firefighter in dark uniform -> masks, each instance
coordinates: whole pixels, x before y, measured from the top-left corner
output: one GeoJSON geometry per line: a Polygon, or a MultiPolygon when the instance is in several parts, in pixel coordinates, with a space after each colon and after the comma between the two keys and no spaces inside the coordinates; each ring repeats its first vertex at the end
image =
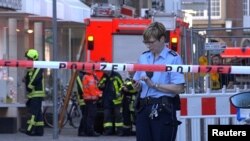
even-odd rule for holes
{"type": "MultiPolygon", "coordinates": [[[[43,70],[39,68],[28,68],[25,78],[25,80],[28,102],[27,100],[26,105],[29,111],[30,115],[30,117],[27,122],[26,133],[27,135],[34,136],[43,136],[44,132],[44,123],[42,113],[42,102],[45,96],[44,79],[43,70]]],[[[38,60],[39,56],[38,51],[34,49],[30,49],[26,52],[25,56],[28,60],[32,60],[34,61],[38,60]]]]}
{"type": "Polygon", "coordinates": [[[135,119],[135,115],[134,104],[137,92],[133,87],[134,80],[132,78],[133,76],[130,71],[130,77],[129,77],[125,79],[124,84],[122,88],[121,92],[123,96],[122,104],[123,124],[124,122],[123,131],[123,136],[127,136],[132,135],[132,129],[135,119]]]}
{"type": "Polygon", "coordinates": [[[80,123],[80,125],[78,129],[78,136],[84,136],[86,135],[85,132],[86,129],[84,129],[86,126],[86,120],[84,119],[85,103],[83,97],[83,90],[82,81],[83,77],[85,74],[85,72],[81,71],[80,70],[76,79],[77,90],[78,96],[77,94],[78,98],[78,103],[80,107],[82,113],[82,117],[80,123]]]}
{"type": "Polygon", "coordinates": [[[112,135],[115,133],[120,136],[122,135],[123,128],[122,109],[121,105],[122,103],[122,96],[120,92],[121,88],[123,85],[123,81],[121,76],[118,72],[112,71],[105,71],[101,79],[100,80],[98,85],[99,89],[103,91],[103,101],[104,117],[104,121],[103,125],[104,127],[104,131],[103,135],[112,135]],[[113,124],[114,122],[114,126],[113,124]]]}

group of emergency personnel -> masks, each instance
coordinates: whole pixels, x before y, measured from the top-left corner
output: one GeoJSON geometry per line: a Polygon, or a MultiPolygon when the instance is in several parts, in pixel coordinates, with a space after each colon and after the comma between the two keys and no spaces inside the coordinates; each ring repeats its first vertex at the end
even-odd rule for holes
{"type": "MultiPolygon", "coordinates": [[[[124,80],[118,72],[112,71],[104,71],[101,77],[97,77],[94,71],[79,71],[76,79],[76,83],[78,95],[78,102],[83,116],[80,122],[80,125],[78,129],[78,136],[92,136],[109,135],[128,136],[133,134],[132,129],[134,122],[135,117],[134,108],[134,103],[137,91],[132,87],[133,81],[133,73],[129,73],[129,77],[124,80]],[[96,119],[97,112],[98,110],[97,103],[101,103],[101,108],[103,111],[103,126],[103,132],[101,133],[96,132],[94,127],[95,123],[95,120],[102,120],[100,119],[96,119]]],[[[44,132],[44,123],[42,113],[42,102],[45,96],[44,81],[43,69],[37,68],[28,68],[24,81],[26,85],[27,96],[28,100],[27,99],[26,106],[29,111],[29,117],[27,123],[26,129],[21,131],[28,135],[33,136],[43,136],[44,132]]],[[[39,57],[38,51],[34,49],[30,49],[24,54],[28,60],[37,61],[39,57]]]]}
{"type": "MultiPolygon", "coordinates": [[[[180,101],[179,94],[184,92],[184,85],[185,81],[183,73],[173,72],[155,72],[137,71],[124,81],[119,73],[114,71],[104,71],[104,74],[99,79],[95,77],[95,71],[85,71],[84,73],[80,74],[77,80],[78,84],[79,96],[83,99],[81,108],[83,114],[80,126],[78,132],[78,136],[98,136],[101,134],[96,132],[94,128],[97,110],[97,104],[101,98],[103,111],[103,126],[103,135],[116,135],[120,136],[131,135],[132,125],[135,117],[131,119],[132,112],[131,108],[135,107],[136,111],[136,139],[139,141],[175,141],[178,126],[182,123],[177,120],[176,111],[180,109],[180,101]],[[133,104],[135,98],[135,104],[133,104]]],[[[143,41],[149,50],[141,54],[138,60],[138,64],[175,64],[182,65],[182,59],[177,53],[166,47],[165,42],[167,38],[165,32],[166,30],[163,24],[158,22],[154,22],[147,27],[143,34],[143,41]]],[[[38,68],[29,68],[25,78],[28,101],[27,106],[30,110],[30,117],[27,123],[27,127],[25,133],[29,135],[39,136],[43,136],[43,127],[44,125],[42,115],[41,106],[44,95],[45,96],[42,70],[38,68]]],[[[37,50],[31,49],[26,54],[27,59],[37,60],[38,58],[37,50]]]]}
{"type": "MultiPolygon", "coordinates": [[[[114,71],[105,71],[99,79],[96,77],[94,72],[91,73],[93,77],[92,80],[99,83],[92,83],[97,87],[93,88],[97,91],[101,90],[100,94],[98,98],[92,98],[95,106],[90,105],[90,109],[86,108],[88,104],[89,100],[84,97],[87,91],[78,91],[78,93],[83,96],[84,102],[86,103],[85,108],[83,111],[83,118],[80,126],[78,132],[78,136],[100,136],[100,133],[96,132],[94,128],[95,120],[102,120],[97,118],[96,119],[97,103],[99,102],[101,106],[103,116],[99,117],[103,117],[103,125],[98,125],[103,127],[102,134],[107,136],[111,135],[126,136],[132,135],[133,118],[131,118],[134,113],[133,103],[136,92],[132,86],[132,79],[128,78],[124,81],[119,73],[114,71]],[[91,118],[87,118],[89,113],[93,113],[91,118]],[[89,124],[90,126],[85,126],[89,124]],[[91,130],[90,132],[86,130],[91,130]]],[[[82,71],[78,77],[77,86],[81,86],[83,90],[86,84],[87,83],[80,83],[84,82],[86,78],[82,77],[82,71]],[[78,79],[82,79],[80,82],[78,79]]],[[[90,93],[94,93],[93,91],[90,93]]],[[[92,88],[87,88],[90,89],[92,88]]]]}

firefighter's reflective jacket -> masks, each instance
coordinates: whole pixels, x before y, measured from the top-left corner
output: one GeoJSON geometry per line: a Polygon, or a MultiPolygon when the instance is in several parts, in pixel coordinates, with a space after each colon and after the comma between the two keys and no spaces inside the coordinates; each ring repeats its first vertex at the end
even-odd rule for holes
{"type": "Polygon", "coordinates": [[[28,98],[41,97],[45,97],[44,79],[43,70],[39,68],[31,68],[33,69],[29,69],[26,74],[25,80],[26,86],[27,96],[28,98]]]}
{"type": "Polygon", "coordinates": [[[132,113],[134,110],[134,108],[136,96],[138,92],[137,91],[132,85],[133,85],[134,81],[132,78],[126,78],[124,82],[123,88],[121,90],[123,97],[124,95],[123,100],[123,109],[125,105],[125,107],[130,107],[128,108],[132,113]]]}
{"type": "Polygon", "coordinates": [[[76,79],[77,90],[78,96],[77,94],[77,99],[80,106],[85,105],[85,103],[83,99],[83,90],[82,81],[83,77],[85,74],[85,72],[80,71],[76,79]]]}
{"type": "Polygon", "coordinates": [[[121,88],[123,85],[123,81],[121,75],[117,72],[112,71],[110,76],[109,76],[106,74],[103,75],[98,85],[98,86],[103,92],[103,101],[104,107],[107,106],[109,107],[113,105],[113,104],[118,105],[116,104],[121,104],[122,100],[122,96],[120,92],[121,88]]]}
{"type": "Polygon", "coordinates": [[[132,85],[133,85],[133,81],[135,81],[131,78],[127,78],[126,80],[125,78],[124,84],[124,88],[125,86],[127,91],[122,92],[125,93],[123,94],[130,96],[128,95],[133,95],[137,94],[136,88],[135,90],[132,85]]]}
{"type": "Polygon", "coordinates": [[[101,98],[102,94],[102,93],[97,86],[97,80],[96,80],[94,75],[90,73],[86,73],[83,78],[82,82],[83,86],[83,96],[84,100],[98,100],[100,96],[101,98]]]}

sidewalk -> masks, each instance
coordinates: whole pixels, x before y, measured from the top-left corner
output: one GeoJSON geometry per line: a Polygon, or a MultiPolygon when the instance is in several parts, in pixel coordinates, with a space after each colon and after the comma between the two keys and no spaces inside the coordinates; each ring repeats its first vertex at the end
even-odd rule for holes
{"type": "Polygon", "coordinates": [[[71,127],[65,127],[58,136],[58,139],[53,139],[53,129],[51,128],[45,128],[45,131],[44,136],[40,137],[36,137],[28,136],[25,134],[18,132],[14,134],[0,134],[0,141],[118,141],[136,141],[136,140],[135,136],[124,137],[114,136],[108,136],[90,137],[78,137],[77,134],[77,129],[75,129],[71,127]]]}

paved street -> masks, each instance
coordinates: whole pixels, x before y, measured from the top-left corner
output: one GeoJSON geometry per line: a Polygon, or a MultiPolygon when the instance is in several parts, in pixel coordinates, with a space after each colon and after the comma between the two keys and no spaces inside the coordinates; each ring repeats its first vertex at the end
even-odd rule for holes
{"type": "Polygon", "coordinates": [[[22,133],[18,132],[14,134],[0,134],[0,141],[118,141],[116,140],[123,141],[136,141],[135,137],[133,136],[127,137],[109,136],[91,137],[78,137],[77,134],[77,129],[73,129],[72,127],[65,127],[60,134],[58,139],[53,139],[53,129],[51,128],[45,128],[45,133],[43,137],[34,137],[28,136],[22,133]]]}

